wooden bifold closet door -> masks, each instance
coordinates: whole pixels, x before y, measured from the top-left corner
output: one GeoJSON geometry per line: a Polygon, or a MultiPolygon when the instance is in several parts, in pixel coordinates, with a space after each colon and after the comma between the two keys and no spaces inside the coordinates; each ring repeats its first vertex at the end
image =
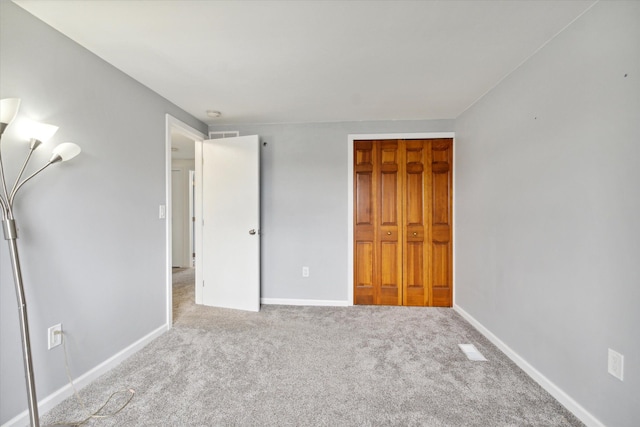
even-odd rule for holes
{"type": "Polygon", "coordinates": [[[452,300],[452,149],[453,139],[428,139],[424,140],[362,140],[354,142],[354,304],[433,306],[452,306],[452,300]]]}

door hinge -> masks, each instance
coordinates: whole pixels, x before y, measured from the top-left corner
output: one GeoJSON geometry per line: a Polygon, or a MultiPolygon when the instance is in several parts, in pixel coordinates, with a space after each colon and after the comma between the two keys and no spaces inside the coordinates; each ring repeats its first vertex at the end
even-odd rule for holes
{"type": "Polygon", "coordinates": [[[192,222],[195,222],[196,220],[196,218],[194,217],[192,217],[192,222]]]}
{"type": "Polygon", "coordinates": [[[206,286],[205,285],[204,279],[202,282],[202,287],[206,286]]]}

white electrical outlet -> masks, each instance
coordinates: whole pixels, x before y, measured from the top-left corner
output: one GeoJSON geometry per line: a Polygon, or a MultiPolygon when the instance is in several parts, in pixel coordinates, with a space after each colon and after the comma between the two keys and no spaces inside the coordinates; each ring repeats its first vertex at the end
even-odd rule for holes
{"type": "Polygon", "coordinates": [[[62,344],[62,324],[58,324],[48,328],[48,348],[49,350],[62,344]]]}
{"type": "Polygon", "coordinates": [[[303,266],[302,269],[302,277],[309,277],[310,273],[309,271],[309,267],[307,266],[303,266]]]}
{"type": "Polygon", "coordinates": [[[608,349],[608,373],[622,381],[623,381],[624,365],[624,356],[611,349],[608,349]]]}

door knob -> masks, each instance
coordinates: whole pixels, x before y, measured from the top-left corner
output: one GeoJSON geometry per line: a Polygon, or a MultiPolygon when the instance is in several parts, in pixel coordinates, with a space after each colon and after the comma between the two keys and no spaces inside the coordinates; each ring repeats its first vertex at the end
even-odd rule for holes
{"type": "Polygon", "coordinates": [[[389,230],[387,233],[387,235],[391,235],[392,234],[389,230]]]}
{"type": "Polygon", "coordinates": [[[413,232],[413,236],[417,236],[417,232],[413,232]]]}
{"type": "Polygon", "coordinates": [[[249,232],[250,235],[254,235],[256,234],[256,230],[255,229],[251,229],[249,232]]]}

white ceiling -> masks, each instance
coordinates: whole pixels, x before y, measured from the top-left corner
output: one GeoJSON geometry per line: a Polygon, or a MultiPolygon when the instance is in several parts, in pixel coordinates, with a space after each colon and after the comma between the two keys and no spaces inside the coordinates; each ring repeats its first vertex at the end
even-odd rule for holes
{"type": "Polygon", "coordinates": [[[134,78],[206,123],[263,123],[455,118],[593,4],[594,0],[544,1],[212,1],[205,0],[123,1],[15,0],[17,4],[134,78]],[[224,116],[214,121],[206,116],[206,110],[220,110],[224,116]]]}

